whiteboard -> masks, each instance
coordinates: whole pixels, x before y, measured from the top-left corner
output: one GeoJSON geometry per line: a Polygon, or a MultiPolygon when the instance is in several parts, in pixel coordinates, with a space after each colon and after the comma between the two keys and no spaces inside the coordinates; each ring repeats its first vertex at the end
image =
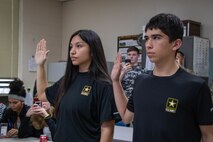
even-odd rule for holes
{"type": "Polygon", "coordinates": [[[47,75],[48,81],[49,83],[53,83],[57,81],[64,75],[66,67],[66,62],[54,62],[52,63],[48,63],[47,70],[47,75]]]}

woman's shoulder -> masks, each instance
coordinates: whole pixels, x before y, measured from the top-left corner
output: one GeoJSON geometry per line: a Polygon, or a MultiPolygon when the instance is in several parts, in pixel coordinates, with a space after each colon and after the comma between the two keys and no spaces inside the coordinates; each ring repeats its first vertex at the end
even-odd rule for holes
{"type": "Polygon", "coordinates": [[[24,104],[22,109],[20,115],[25,115],[29,109],[31,107],[29,106],[25,104],[24,104]]]}
{"type": "Polygon", "coordinates": [[[94,80],[93,82],[93,86],[92,84],[93,88],[96,88],[96,90],[103,90],[108,89],[106,90],[111,89],[112,89],[112,85],[111,81],[103,80],[94,80]]]}
{"type": "Polygon", "coordinates": [[[105,86],[111,86],[112,84],[110,80],[94,80],[94,82],[96,85],[105,86]]]}
{"type": "Polygon", "coordinates": [[[6,109],[5,107],[4,116],[2,117],[8,117],[6,118],[12,117],[17,113],[14,111],[9,107],[7,107],[6,109]]]}

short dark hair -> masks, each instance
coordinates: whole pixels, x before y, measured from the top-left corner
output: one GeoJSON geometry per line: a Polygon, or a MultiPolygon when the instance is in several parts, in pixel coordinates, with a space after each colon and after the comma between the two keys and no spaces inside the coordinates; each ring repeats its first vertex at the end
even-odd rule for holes
{"type": "Polygon", "coordinates": [[[136,51],[138,55],[139,53],[140,55],[140,52],[138,48],[134,46],[130,46],[127,50],[127,53],[132,51],[136,51]]]}
{"type": "Polygon", "coordinates": [[[177,50],[177,53],[180,53],[183,58],[185,56],[183,52],[179,50],[177,50]]]}
{"type": "Polygon", "coordinates": [[[153,29],[159,29],[165,34],[169,37],[170,42],[175,41],[177,39],[183,39],[183,32],[184,28],[183,23],[178,17],[172,14],[162,13],[159,14],[151,18],[147,24],[145,28],[145,32],[147,32],[148,29],[152,30],[153,29]]]}

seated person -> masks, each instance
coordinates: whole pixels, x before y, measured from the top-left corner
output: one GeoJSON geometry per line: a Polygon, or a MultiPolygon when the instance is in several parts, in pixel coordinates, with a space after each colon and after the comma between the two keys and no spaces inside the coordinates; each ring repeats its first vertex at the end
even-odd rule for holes
{"type": "Polygon", "coordinates": [[[29,116],[32,123],[32,125],[37,131],[38,132],[34,132],[34,137],[40,137],[41,134],[44,134],[48,136],[48,140],[52,140],[52,137],[53,139],[55,133],[55,129],[56,125],[55,124],[55,120],[53,116],[54,109],[50,104],[49,102],[42,102],[41,105],[36,104],[32,105],[30,109],[28,111],[26,115],[28,118],[29,116]]]}
{"type": "Polygon", "coordinates": [[[10,90],[8,96],[9,106],[10,107],[6,109],[1,120],[0,119],[0,123],[7,123],[8,127],[7,128],[7,132],[6,137],[15,137],[24,138],[29,136],[24,133],[22,133],[20,132],[24,129],[28,129],[26,131],[29,129],[27,128],[31,126],[29,123],[29,118],[26,117],[26,112],[28,111],[29,107],[30,106],[25,105],[24,102],[26,96],[26,92],[24,86],[23,87],[24,83],[20,79],[16,79],[10,83],[9,88],[10,90]]]}

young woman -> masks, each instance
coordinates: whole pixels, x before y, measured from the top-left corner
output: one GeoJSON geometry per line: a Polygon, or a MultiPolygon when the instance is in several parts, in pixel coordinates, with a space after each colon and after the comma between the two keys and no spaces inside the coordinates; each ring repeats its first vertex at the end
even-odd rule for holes
{"type": "Polygon", "coordinates": [[[56,120],[57,126],[54,140],[58,142],[66,141],[67,142],[71,141],[86,142],[111,142],[113,137],[114,123],[117,112],[113,96],[113,92],[110,78],[107,71],[106,61],[101,41],[98,35],[94,31],[88,30],[79,30],[72,35],[69,42],[67,65],[64,76],[52,86],[47,88],[47,82],[45,68],[45,62],[49,51],[46,47],[46,42],[43,38],[37,45],[35,57],[37,65],[37,93],[40,100],[44,101],[48,101],[55,106],[57,115],[56,120]]]}
{"type": "Polygon", "coordinates": [[[26,117],[26,112],[28,111],[29,107],[30,106],[25,105],[24,102],[26,94],[26,93],[25,89],[23,85],[24,83],[20,79],[16,79],[12,82],[11,82],[9,86],[10,90],[8,97],[9,99],[9,106],[10,106],[5,112],[2,118],[1,123],[7,123],[8,125],[8,131],[6,137],[15,137],[17,136],[21,138],[27,137],[29,136],[25,133],[21,133],[26,130],[28,130],[30,126],[29,122],[29,118],[26,117]]]}

